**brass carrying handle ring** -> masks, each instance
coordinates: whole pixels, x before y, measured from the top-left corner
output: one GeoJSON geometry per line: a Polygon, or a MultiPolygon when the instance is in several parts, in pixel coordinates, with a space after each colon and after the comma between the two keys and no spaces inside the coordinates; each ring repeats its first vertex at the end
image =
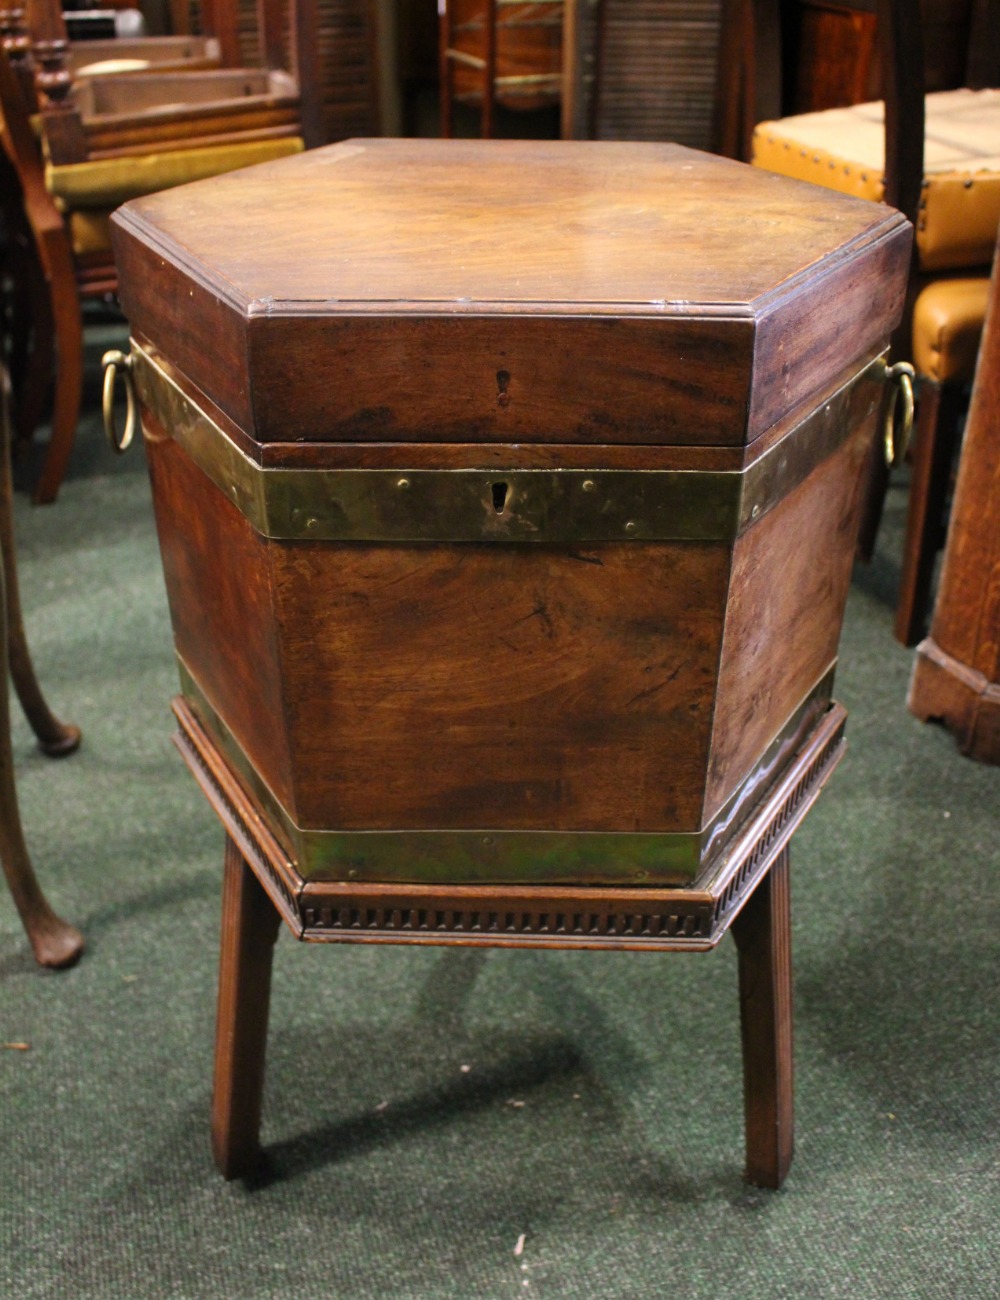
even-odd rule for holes
{"type": "Polygon", "coordinates": [[[123,454],[133,441],[137,418],[137,410],[135,388],[131,371],[132,357],[115,350],[105,352],[102,362],[104,369],[103,398],[103,418],[105,431],[112,450],[117,454],[123,454]],[[120,440],[117,435],[114,412],[115,381],[119,372],[123,378],[127,403],[125,427],[120,440]]]}
{"type": "Polygon", "coordinates": [[[908,448],[913,425],[914,407],[914,397],[913,382],[915,375],[914,367],[910,363],[901,362],[886,367],[885,379],[891,386],[884,417],[883,441],[886,465],[891,467],[902,462],[908,448]],[[896,413],[900,397],[902,397],[902,411],[898,426],[896,413]]]}

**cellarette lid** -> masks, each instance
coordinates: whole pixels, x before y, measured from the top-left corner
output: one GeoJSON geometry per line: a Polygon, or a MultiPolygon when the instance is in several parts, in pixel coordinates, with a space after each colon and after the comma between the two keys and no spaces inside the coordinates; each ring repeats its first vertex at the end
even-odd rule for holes
{"type": "Polygon", "coordinates": [[[132,201],[113,218],[123,304],[135,333],[154,345],[255,441],[502,441],[735,445],[752,441],[846,367],[883,347],[902,310],[911,228],[895,211],[674,145],[571,142],[389,140],[351,141],[132,201]]]}

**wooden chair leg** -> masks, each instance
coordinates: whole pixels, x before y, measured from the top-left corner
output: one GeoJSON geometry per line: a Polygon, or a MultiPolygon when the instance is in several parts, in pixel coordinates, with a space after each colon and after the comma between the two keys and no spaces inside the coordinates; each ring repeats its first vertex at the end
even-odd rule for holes
{"type": "Polygon", "coordinates": [[[227,835],[225,849],[221,947],[215,1048],[215,1066],[212,1121],[213,1154],[218,1168],[227,1180],[251,1173],[259,1158],[259,1132],[264,1076],[272,958],[280,917],[233,840],[227,835]]]}
{"type": "Polygon", "coordinates": [[[13,495],[10,456],[9,421],[1,420],[0,429],[0,549],[2,556],[9,670],[22,707],[44,753],[52,757],[61,757],[76,751],[82,734],[74,724],[63,724],[49,709],[36,678],[26,639],[19,596],[13,517],[13,495]]]}
{"type": "Polygon", "coordinates": [[[901,575],[894,630],[896,639],[907,647],[915,646],[926,630],[935,558],[943,542],[943,523],[949,485],[950,470],[956,448],[959,422],[964,405],[961,389],[925,381],[921,389],[913,454],[913,469],[909,496],[901,575]]]}
{"type": "Polygon", "coordinates": [[[55,337],[50,303],[43,271],[25,249],[17,277],[21,281],[18,291],[20,320],[16,326],[24,343],[25,353],[20,380],[16,387],[17,400],[14,416],[14,437],[19,442],[29,442],[43,420],[55,366],[55,337]],[[30,336],[30,351],[27,345],[30,336]]]}
{"type": "Polygon", "coordinates": [[[72,447],[80,412],[83,376],[83,328],[77,283],[68,242],[64,237],[54,241],[49,250],[50,297],[56,344],[56,388],[50,440],[34,495],[35,503],[48,504],[54,501],[63,479],[72,447]]]}
{"type": "MultiPolygon", "coordinates": [[[[59,917],[50,907],[37,881],[24,840],[17,803],[9,729],[9,712],[0,707],[0,767],[0,859],[12,896],[38,964],[55,969],[67,967],[75,963],[83,951],[84,941],[79,931],[59,917]]],[[[6,689],[0,695],[6,697],[6,689]]]]}
{"type": "Polygon", "coordinates": [[[791,955],[790,928],[789,855],[785,847],[732,926],[739,953],[739,977],[744,1080],[747,1180],[754,1185],[776,1189],[781,1186],[791,1165],[794,1144],[791,955]]]}
{"type": "MultiPolygon", "coordinates": [[[[54,968],[66,967],[77,960],[83,949],[83,939],[79,932],[52,911],[37,882],[24,840],[17,803],[10,729],[9,693],[7,687],[7,604],[4,576],[12,571],[12,557],[7,555],[7,542],[10,535],[10,494],[8,490],[0,492],[0,544],[4,551],[0,568],[0,720],[0,859],[13,898],[38,964],[54,968]]],[[[0,423],[2,427],[0,461],[6,463],[9,440],[9,423],[6,399],[6,376],[0,372],[0,423]]]]}

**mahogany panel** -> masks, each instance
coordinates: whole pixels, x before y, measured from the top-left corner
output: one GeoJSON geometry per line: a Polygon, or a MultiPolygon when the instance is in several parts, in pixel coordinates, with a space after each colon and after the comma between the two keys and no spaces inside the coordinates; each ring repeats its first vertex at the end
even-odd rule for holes
{"type": "Polygon", "coordinates": [[[850,439],[761,520],[737,540],[734,552],[704,813],[706,822],[715,816],[814,685],[835,661],[850,579],[859,512],[861,472],[871,445],[875,421],[869,418],[856,429],[850,439]]]}
{"type": "Polygon", "coordinates": [[[275,595],[281,628],[297,821],[304,827],[654,831],[700,829],[715,677],[726,596],[729,548],[725,543],[619,544],[568,551],[542,546],[444,545],[390,546],[275,543],[275,595]]]}
{"type": "Polygon", "coordinates": [[[483,443],[394,443],[333,443],[301,442],[254,444],[254,459],[264,467],[300,468],[443,469],[501,469],[522,468],[687,470],[710,471],[738,471],[743,468],[747,452],[741,447],[705,446],[670,446],[643,444],[483,443]]]}
{"type": "MultiPolygon", "coordinates": [[[[913,232],[906,222],[888,230],[875,234],[864,256],[830,258],[829,263],[797,286],[794,293],[775,293],[758,317],[748,441],[812,395],[828,376],[852,359],[886,347],[903,311],[913,232]]],[[[801,189],[818,189],[802,182],[801,189]]]]}
{"type": "Polygon", "coordinates": [[[751,321],[683,320],[663,326],[642,318],[548,318],[529,315],[438,316],[302,317],[294,322],[294,348],[271,314],[250,319],[249,343],[257,437],[262,441],[295,439],[418,442],[566,442],[740,444],[744,438],[753,338],[751,321]]]}
{"type": "Polygon", "coordinates": [[[142,413],[159,539],[176,649],[214,708],[218,710],[252,762],[281,800],[291,803],[290,763],[285,733],[285,707],[277,641],[279,633],[271,613],[270,558],[267,542],[253,531],[246,519],[157,425],[150,411],[142,413]]]}
{"type": "Polygon", "coordinates": [[[118,268],[121,305],[135,335],[143,335],[169,350],[170,363],[211,396],[216,406],[239,427],[252,430],[253,420],[247,372],[246,323],[228,301],[225,286],[192,280],[186,271],[163,256],[157,247],[137,238],[131,228],[112,222],[115,261],[118,268]]]}

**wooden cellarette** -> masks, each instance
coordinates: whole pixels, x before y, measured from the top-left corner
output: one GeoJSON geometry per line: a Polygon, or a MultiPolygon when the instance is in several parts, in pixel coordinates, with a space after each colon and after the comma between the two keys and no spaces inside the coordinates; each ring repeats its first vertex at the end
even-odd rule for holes
{"type": "Polygon", "coordinates": [[[844,713],[830,696],[854,544],[859,484],[889,406],[885,346],[902,310],[911,229],[895,211],[671,145],[370,140],[349,142],[129,203],[113,219],[121,289],[134,340],[124,369],[139,398],[181,679],[177,744],[227,831],[213,1130],[216,1159],[227,1177],[248,1172],[257,1156],[271,949],[280,917],[302,940],[689,950],[712,948],[732,923],[739,947],[749,1179],[777,1187],[792,1157],[788,839],[842,752],[844,713]]]}

